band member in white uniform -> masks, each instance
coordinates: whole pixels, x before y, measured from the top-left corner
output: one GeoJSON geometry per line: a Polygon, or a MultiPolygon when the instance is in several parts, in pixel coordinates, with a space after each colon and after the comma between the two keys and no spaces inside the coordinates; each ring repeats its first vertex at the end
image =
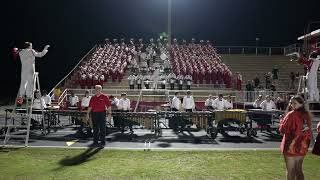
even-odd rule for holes
{"type": "Polygon", "coordinates": [[[192,112],[195,108],[195,104],[193,96],[191,96],[191,92],[189,91],[187,91],[187,95],[185,96],[184,96],[182,105],[186,112],[192,112]]]}
{"type": "Polygon", "coordinates": [[[268,94],[266,97],[266,100],[262,101],[262,104],[261,102],[260,107],[265,111],[271,111],[272,109],[276,109],[276,106],[274,102],[272,101],[270,96],[268,94]]]}
{"type": "Polygon", "coordinates": [[[223,94],[219,94],[218,97],[219,98],[216,98],[213,102],[213,107],[218,110],[224,110],[232,108],[232,106],[228,101],[223,98],[223,94]]]}
{"type": "Polygon", "coordinates": [[[307,66],[307,72],[306,77],[307,83],[308,101],[319,101],[319,91],[317,87],[317,75],[318,69],[320,62],[320,49],[319,49],[315,51],[314,51],[310,54],[309,58],[302,57],[301,58],[299,53],[293,53],[299,58],[298,62],[303,65],[307,66]]]}
{"type": "Polygon", "coordinates": [[[209,96],[207,100],[205,102],[205,107],[208,109],[214,109],[214,100],[211,93],[210,95],[209,93],[209,96]]]}
{"type": "Polygon", "coordinates": [[[25,42],[25,49],[22,49],[19,53],[19,54],[21,61],[21,81],[19,91],[19,96],[22,97],[26,94],[27,98],[31,98],[32,97],[34,81],[33,82],[33,78],[35,71],[35,57],[43,57],[48,51],[47,49],[51,46],[47,45],[46,45],[42,52],[37,52],[33,49],[32,48],[32,43],[28,42],[25,42]]]}

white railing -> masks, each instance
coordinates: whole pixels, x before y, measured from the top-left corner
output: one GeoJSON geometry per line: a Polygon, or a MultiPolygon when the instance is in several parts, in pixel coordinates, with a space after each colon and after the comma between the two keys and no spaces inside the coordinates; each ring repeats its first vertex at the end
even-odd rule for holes
{"type": "Polygon", "coordinates": [[[139,103],[142,97],[142,91],[141,89],[139,96],[138,101],[137,99],[136,105],[134,111],[135,112],[136,112],[139,105],[139,103]]]}
{"type": "Polygon", "coordinates": [[[296,52],[301,52],[302,49],[300,44],[293,44],[291,45],[290,45],[284,48],[284,55],[286,55],[296,52]]]}
{"type": "Polygon", "coordinates": [[[65,89],[61,94],[58,99],[58,106],[62,106],[61,105],[65,100],[67,100],[67,93],[68,89],[65,89]]]}
{"type": "MultiPolygon", "coordinates": [[[[191,90],[192,93],[195,99],[206,99],[210,93],[214,96],[218,96],[218,94],[223,94],[226,98],[230,95],[237,102],[251,102],[255,99],[260,95],[264,96],[269,95],[276,98],[284,94],[295,94],[297,91],[275,91],[265,90],[247,91],[225,90],[191,90]]],[[[175,92],[179,92],[182,96],[186,94],[187,90],[177,90],[155,89],[157,90],[151,89],[145,89],[141,90],[133,89],[135,90],[129,89],[103,89],[102,92],[110,95],[119,96],[124,92],[127,93],[127,97],[137,97],[137,107],[139,102],[143,96],[148,97],[164,97],[165,99],[169,99],[173,97],[175,92]],[[143,92],[166,92],[163,94],[156,94],[158,95],[150,94],[143,94],[143,92]]],[[[67,95],[70,95],[70,91],[74,92],[78,96],[84,95],[85,91],[88,90],[91,95],[94,93],[94,89],[66,89],[62,94],[59,100],[60,105],[65,99],[67,95]]]]}
{"type": "Polygon", "coordinates": [[[63,83],[63,81],[65,81],[74,71],[81,63],[97,46],[96,44],[89,52],[84,55],[72,70],[54,86],[49,93],[50,96],[53,97],[53,93],[54,89],[55,89],[63,83]]]}
{"type": "Polygon", "coordinates": [[[286,54],[285,49],[285,47],[267,47],[249,46],[215,46],[215,49],[217,49],[218,54],[230,54],[228,55],[234,54],[253,55],[266,55],[270,56],[275,55],[284,55],[286,54]]]}

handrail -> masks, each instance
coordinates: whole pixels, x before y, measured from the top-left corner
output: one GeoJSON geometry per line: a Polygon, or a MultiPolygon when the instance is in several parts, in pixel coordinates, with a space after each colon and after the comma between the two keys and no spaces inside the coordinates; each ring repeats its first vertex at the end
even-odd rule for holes
{"type": "Polygon", "coordinates": [[[138,101],[137,99],[136,105],[134,111],[135,113],[137,110],[138,106],[141,99],[142,94],[142,90],[141,89],[139,96],[138,101]]]}
{"type": "Polygon", "coordinates": [[[98,46],[96,44],[92,49],[85,54],[76,65],[66,76],[63,76],[65,77],[61,79],[63,80],[61,80],[53,87],[49,93],[49,95],[53,93],[54,89],[58,87],[72,72],[73,74],[73,72],[86,57],[98,46]]]}
{"type": "Polygon", "coordinates": [[[213,48],[285,48],[285,46],[213,46],[213,48]]]}
{"type": "Polygon", "coordinates": [[[58,100],[58,106],[60,106],[60,105],[63,101],[63,100],[67,95],[68,88],[67,90],[66,88],[61,94],[58,100]]]}

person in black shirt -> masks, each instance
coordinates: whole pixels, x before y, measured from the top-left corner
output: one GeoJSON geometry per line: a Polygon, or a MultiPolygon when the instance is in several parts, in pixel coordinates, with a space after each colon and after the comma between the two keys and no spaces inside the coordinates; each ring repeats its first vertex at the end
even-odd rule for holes
{"type": "Polygon", "coordinates": [[[250,102],[252,101],[253,91],[254,91],[254,87],[252,83],[252,81],[248,80],[246,85],[247,97],[247,101],[250,102]]]}
{"type": "Polygon", "coordinates": [[[260,84],[260,80],[257,74],[256,77],[253,79],[254,83],[254,87],[257,88],[258,88],[258,87],[260,84]]]}

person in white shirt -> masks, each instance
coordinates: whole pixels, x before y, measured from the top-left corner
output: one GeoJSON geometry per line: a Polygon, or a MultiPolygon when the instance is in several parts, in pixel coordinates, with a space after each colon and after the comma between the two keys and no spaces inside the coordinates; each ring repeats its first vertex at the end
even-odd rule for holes
{"type": "Polygon", "coordinates": [[[126,93],[122,93],[121,95],[121,99],[119,101],[118,105],[118,109],[123,111],[127,111],[131,110],[130,105],[130,100],[127,98],[126,93]]]}
{"type": "Polygon", "coordinates": [[[262,95],[259,95],[258,97],[253,104],[253,107],[256,108],[260,108],[260,104],[261,104],[263,100],[262,99],[262,95]]]}
{"type": "Polygon", "coordinates": [[[44,99],[46,106],[50,106],[51,104],[51,97],[48,95],[46,90],[43,90],[42,97],[44,99]]]}
{"type": "Polygon", "coordinates": [[[118,110],[119,99],[112,95],[110,95],[110,98],[109,96],[111,102],[111,106],[112,110],[118,110]]]}
{"type": "Polygon", "coordinates": [[[182,105],[186,112],[192,112],[195,108],[195,104],[193,96],[191,96],[191,92],[189,91],[187,91],[187,95],[185,96],[184,96],[182,105]]]}
{"type": "Polygon", "coordinates": [[[47,108],[47,107],[44,100],[41,96],[41,95],[39,91],[35,91],[35,98],[33,102],[32,107],[33,109],[42,110],[46,108],[47,108]]]}
{"type": "Polygon", "coordinates": [[[32,47],[32,43],[28,42],[24,42],[25,49],[19,50],[19,54],[21,62],[21,81],[19,91],[19,96],[22,97],[26,96],[27,98],[31,98],[33,91],[34,80],[33,78],[36,71],[35,70],[35,57],[43,57],[48,51],[49,45],[45,46],[42,52],[36,52],[32,47]]]}
{"type": "Polygon", "coordinates": [[[91,97],[89,94],[89,92],[90,91],[86,90],[85,95],[82,99],[81,104],[81,109],[83,110],[87,110],[89,106],[89,104],[91,97]]]}
{"type": "Polygon", "coordinates": [[[189,75],[186,75],[184,79],[185,79],[187,87],[187,90],[191,90],[190,89],[192,82],[192,76],[188,74],[189,75]]]}
{"type": "Polygon", "coordinates": [[[265,111],[273,111],[271,110],[276,109],[276,106],[274,102],[272,101],[270,96],[268,94],[266,97],[266,101],[265,99],[260,105],[261,108],[265,111]]]}
{"type": "Polygon", "coordinates": [[[74,92],[71,92],[71,96],[69,98],[69,105],[72,107],[77,107],[77,103],[79,102],[78,96],[75,95],[74,92]]]}
{"type": "Polygon", "coordinates": [[[181,100],[179,98],[179,92],[175,92],[175,94],[172,100],[171,106],[171,110],[174,111],[179,111],[181,104],[181,100]]]}
{"type": "MultiPolygon", "coordinates": [[[[130,105],[130,100],[127,98],[126,93],[122,93],[121,96],[121,97],[118,103],[118,110],[120,113],[123,112],[127,112],[131,110],[130,105]]],[[[116,127],[121,127],[121,131],[124,132],[124,128],[127,126],[129,127],[131,132],[132,132],[132,126],[133,124],[131,120],[126,118],[126,116],[120,115],[120,117],[116,118],[118,122],[115,122],[116,127]]]]}
{"type": "Polygon", "coordinates": [[[209,96],[207,100],[205,102],[205,107],[208,109],[214,109],[214,100],[211,93],[210,95],[209,93],[209,96]]]}
{"type": "Polygon", "coordinates": [[[224,110],[232,108],[231,102],[230,104],[227,100],[226,101],[223,97],[223,94],[219,94],[217,99],[216,97],[216,99],[213,102],[213,107],[218,110],[224,110]]]}
{"type": "Polygon", "coordinates": [[[130,75],[128,78],[129,83],[129,87],[130,89],[134,89],[134,83],[136,78],[135,75],[130,75]]]}

